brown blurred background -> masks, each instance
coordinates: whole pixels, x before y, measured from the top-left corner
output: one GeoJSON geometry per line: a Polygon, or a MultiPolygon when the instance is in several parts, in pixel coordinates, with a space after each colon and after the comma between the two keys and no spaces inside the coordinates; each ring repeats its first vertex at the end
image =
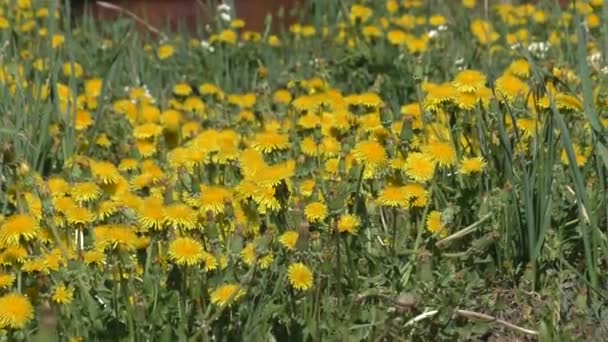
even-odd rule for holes
{"type": "MultiPolygon", "coordinates": [[[[194,31],[198,24],[206,24],[215,16],[217,6],[222,2],[217,0],[108,0],[104,1],[82,0],[73,0],[72,3],[76,14],[81,13],[85,10],[91,13],[99,20],[113,20],[121,16],[136,16],[155,28],[168,28],[172,30],[178,29],[180,24],[190,31],[194,31]]],[[[304,0],[234,0],[236,16],[246,21],[245,29],[259,31],[264,30],[264,22],[267,14],[273,14],[273,22],[272,29],[275,31],[286,28],[298,19],[292,14],[297,7],[304,3],[304,0]],[[282,18],[278,17],[278,13],[283,13],[282,18]]],[[[140,28],[145,30],[145,25],[139,23],[140,28]]]]}

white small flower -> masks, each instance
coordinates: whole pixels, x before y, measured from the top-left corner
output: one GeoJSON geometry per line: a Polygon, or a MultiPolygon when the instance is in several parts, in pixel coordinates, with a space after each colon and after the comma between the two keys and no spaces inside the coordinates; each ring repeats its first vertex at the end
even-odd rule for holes
{"type": "Polygon", "coordinates": [[[432,39],[438,36],[439,32],[436,30],[431,30],[427,32],[428,36],[428,37],[432,39]]]}
{"type": "Polygon", "coordinates": [[[448,25],[440,25],[438,28],[439,31],[446,31],[448,27],[446,26],[448,25]]]}
{"type": "Polygon", "coordinates": [[[460,58],[456,60],[455,60],[454,64],[456,65],[460,65],[464,64],[464,60],[465,62],[464,58],[460,58]]]}
{"type": "Polygon", "coordinates": [[[528,50],[531,52],[533,52],[537,51],[539,47],[538,48],[538,43],[534,42],[532,43],[528,46],[528,50]]]}
{"type": "Polygon", "coordinates": [[[602,73],[603,74],[608,75],[608,66],[605,66],[600,69],[600,70],[602,73]]]}
{"type": "Polygon", "coordinates": [[[601,53],[599,52],[597,52],[589,56],[588,57],[588,61],[594,63],[595,63],[599,62],[601,58],[601,53]]]}
{"type": "Polygon", "coordinates": [[[227,3],[223,3],[217,6],[217,11],[222,12],[230,12],[231,8],[230,5],[226,4],[227,3]]]}
{"type": "Polygon", "coordinates": [[[511,50],[515,50],[521,47],[521,44],[520,43],[516,43],[510,46],[511,50]]]}
{"type": "Polygon", "coordinates": [[[204,40],[202,40],[201,43],[201,47],[206,50],[212,53],[213,53],[215,49],[214,48],[208,41],[204,40]]]}
{"type": "Polygon", "coordinates": [[[528,47],[528,51],[529,51],[535,55],[540,58],[544,58],[545,57],[545,53],[550,49],[551,44],[548,42],[532,42],[528,47]]]}
{"type": "Polygon", "coordinates": [[[229,13],[223,12],[221,13],[220,14],[220,18],[224,21],[228,22],[231,21],[231,15],[229,13]]]}

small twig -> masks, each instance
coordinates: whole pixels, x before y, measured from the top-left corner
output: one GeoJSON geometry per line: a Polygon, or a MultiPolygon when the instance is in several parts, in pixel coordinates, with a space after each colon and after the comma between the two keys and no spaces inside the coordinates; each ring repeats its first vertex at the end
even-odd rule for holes
{"type": "Polygon", "coordinates": [[[467,235],[471,233],[477,229],[477,227],[487,220],[492,216],[492,212],[484,216],[480,219],[474,223],[459,231],[437,242],[435,246],[439,247],[453,240],[458,239],[467,235]]]}
{"type": "Polygon", "coordinates": [[[101,7],[104,8],[125,14],[133,19],[137,22],[143,25],[150,31],[155,34],[159,35],[163,35],[160,30],[150,24],[131,11],[125,8],[103,1],[96,1],[96,4],[101,7]]]}
{"type": "MultiPolygon", "coordinates": [[[[488,315],[472,311],[466,310],[456,309],[454,314],[470,319],[474,319],[487,321],[494,322],[498,324],[502,325],[507,328],[526,334],[536,336],[540,335],[538,331],[525,328],[516,325],[498,318],[488,315]]],[[[433,316],[437,314],[440,310],[432,310],[421,314],[408,321],[404,326],[409,326],[414,324],[425,319],[433,316]]]]}
{"type": "Polygon", "coordinates": [[[433,311],[428,311],[421,314],[415,317],[408,321],[405,325],[406,327],[412,325],[429,317],[436,315],[439,311],[440,310],[431,310],[433,311]]]}

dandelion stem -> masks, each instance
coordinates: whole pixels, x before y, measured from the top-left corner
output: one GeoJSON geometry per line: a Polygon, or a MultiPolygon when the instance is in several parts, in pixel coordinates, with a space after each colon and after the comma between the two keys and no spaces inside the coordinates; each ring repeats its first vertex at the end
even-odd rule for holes
{"type": "Polygon", "coordinates": [[[398,212],[396,207],[393,207],[393,214],[392,231],[392,235],[391,248],[394,255],[396,252],[396,248],[397,230],[397,226],[398,212]]]}
{"type": "Polygon", "coordinates": [[[341,279],[342,274],[342,270],[340,248],[340,238],[339,234],[335,233],[334,232],[336,248],[337,266],[337,289],[339,293],[338,298],[341,298],[340,294],[342,294],[341,279]]]}

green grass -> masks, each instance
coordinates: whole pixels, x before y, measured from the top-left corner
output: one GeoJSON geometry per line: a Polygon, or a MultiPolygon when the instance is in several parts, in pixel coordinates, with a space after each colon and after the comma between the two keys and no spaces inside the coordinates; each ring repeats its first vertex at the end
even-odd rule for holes
{"type": "Polygon", "coordinates": [[[538,23],[519,6],[512,13],[525,19],[519,24],[508,25],[494,6],[465,9],[459,2],[427,1],[418,8],[400,8],[392,15],[384,2],[366,2],[372,13],[365,23],[349,19],[355,1],[310,0],[311,11],[302,15],[304,29],[315,28],[310,38],[291,32],[276,33],[282,45],[270,46],[271,29],[260,32],[260,42],[213,42],[214,35],[230,27],[218,18],[202,36],[166,33],[159,39],[138,30],[129,18],[101,24],[88,17],[71,16],[69,10],[51,0],[49,11],[59,10],[60,17],[38,18],[33,31],[23,33],[22,26],[43,2],[32,0],[34,10],[16,9],[16,0],[0,5],[10,26],[0,31],[0,65],[3,70],[0,97],[0,276],[14,277],[5,286],[0,280],[0,301],[11,293],[24,294],[35,310],[16,328],[6,307],[0,307],[0,340],[163,340],[195,341],[448,340],[537,338],[542,341],[597,340],[606,334],[608,197],[607,80],[603,72],[608,46],[606,4],[585,14],[544,1],[532,8],[546,13],[546,23],[538,23]],[[453,149],[454,163],[434,166],[430,179],[419,184],[427,198],[417,207],[409,199],[396,206],[382,202],[385,189],[416,183],[406,170],[393,166],[414,152],[428,152],[433,140],[441,138],[453,149]],[[69,183],[67,198],[77,198],[76,185],[91,181],[100,186],[99,198],[74,204],[96,213],[103,202],[119,204],[117,212],[81,224],[70,218],[72,207],[61,211],[48,179],[58,177],[69,183]],[[433,85],[450,84],[463,68],[483,71],[490,97],[465,109],[458,93],[434,107],[429,106],[433,85]],[[166,212],[160,229],[145,229],[141,219],[147,207],[138,202],[158,195],[165,209],[179,203],[197,212],[194,230],[170,222],[166,212]],[[506,101],[496,83],[516,59],[526,60],[530,68],[525,91],[506,101]],[[263,165],[247,159],[243,151],[260,143],[256,135],[275,126],[290,140],[288,148],[263,154],[263,165]],[[187,267],[168,251],[178,236],[192,238],[219,264],[215,269],[201,259],[187,267]],[[140,98],[133,121],[114,106],[120,100],[134,101],[126,88],[146,87],[163,119],[144,117],[140,98]],[[106,161],[118,166],[127,159],[136,160],[136,170],[121,170],[112,184],[128,184],[124,194],[95,176],[90,163],[106,161]],[[387,159],[377,170],[369,162],[352,161],[361,141],[378,140],[387,159]],[[212,215],[190,200],[212,191],[200,186],[224,187],[230,195],[212,215]],[[239,197],[241,186],[251,180],[256,191],[269,190],[264,181],[273,176],[278,180],[270,186],[278,207],[264,209],[256,194],[251,199],[239,197]],[[288,267],[300,261],[314,274],[310,288],[301,292],[290,281],[288,267]],[[200,114],[183,107],[185,98],[173,93],[174,85],[187,82],[206,106],[200,114]],[[306,109],[318,116],[320,125],[303,129],[299,120],[305,113],[294,104],[322,95],[324,104],[306,109]],[[475,19],[488,20],[500,37],[494,42],[481,41],[470,28],[475,19]],[[223,298],[232,305],[217,305],[213,291],[227,284],[238,285],[246,294],[223,298]],[[482,156],[487,164],[482,172],[466,175],[459,164],[470,156],[482,156]],[[37,219],[37,231],[29,235],[9,225],[20,214],[37,219]],[[338,233],[339,220],[347,213],[359,217],[358,234],[338,233]],[[327,212],[318,222],[308,217],[307,204],[323,201],[327,212]],[[525,46],[548,41],[554,31],[560,37],[543,56],[525,46]],[[60,284],[73,290],[73,300],[61,305],[52,294],[60,284]],[[133,132],[148,123],[159,125],[156,138],[137,138],[133,132]],[[378,94],[383,103],[338,105],[362,95],[378,94]],[[103,79],[98,95],[87,97],[83,84],[94,77],[103,79]],[[182,119],[176,132],[164,119],[169,108],[180,110],[182,119]],[[196,88],[203,83],[215,84],[225,96],[201,95],[196,88]],[[288,89],[295,101],[282,105],[272,99],[277,89],[288,89]],[[212,158],[188,164],[176,158],[179,148],[193,161],[201,150],[212,158]],[[299,234],[292,249],[285,248],[278,238],[290,230],[299,234]],[[437,30],[437,37],[423,43],[423,52],[413,52],[411,44],[427,36],[428,30],[437,30]],[[176,54],[162,61],[155,52],[161,44],[172,44],[176,54]],[[234,97],[247,92],[256,95],[253,107],[236,103],[234,97]],[[392,29],[409,33],[401,44],[393,45],[387,35],[392,29]],[[99,249],[106,260],[98,265],[88,263],[85,254],[99,249]],[[529,40],[512,49],[509,35],[521,33],[525,29],[529,40]],[[107,246],[100,230],[119,227],[125,235],[112,235],[107,246]],[[421,111],[419,118],[401,113],[405,104],[415,104],[421,111]],[[433,15],[444,15],[446,30],[426,23],[433,15]],[[580,25],[592,12],[601,19],[597,28],[580,25]],[[143,141],[151,142],[157,152],[147,158],[140,149],[143,141]],[[351,118],[342,131],[334,121],[347,110],[351,118]],[[365,26],[375,25],[382,36],[373,39],[365,35],[365,26]],[[428,218],[440,212],[439,232],[433,232],[428,218]],[[82,65],[84,75],[65,74],[64,67],[82,65]],[[331,138],[339,142],[335,156],[323,149],[331,138]],[[80,129],[82,110],[90,113],[91,126],[80,129]],[[63,46],[52,48],[49,36],[64,35],[63,46]],[[308,179],[317,184],[308,196],[302,187],[308,179]],[[587,63],[588,55],[602,51],[599,63],[587,63]],[[108,148],[96,143],[102,133],[112,141],[108,148]],[[48,97],[33,96],[34,89],[49,88],[48,97]],[[567,26],[559,24],[565,13],[573,14],[567,26]],[[84,241],[81,249],[73,238],[81,231],[84,241]],[[314,153],[306,150],[306,140],[318,145],[314,153]],[[37,58],[45,60],[46,70],[37,69],[37,58]],[[65,88],[77,96],[61,99],[65,88]],[[10,256],[18,249],[25,254],[21,259],[10,256]],[[48,262],[57,252],[58,268],[48,262]],[[571,71],[576,77],[567,77],[556,69],[571,71]],[[196,127],[195,138],[182,129],[196,127]],[[200,45],[201,39],[210,41],[211,50],[200,45]],[[335,174],[328,170],[335,157],[335,174]],[[239,138],[218,137],[227,132],[239,138]],[[246,167],[260,167],[257,175],[246,167]]]}

